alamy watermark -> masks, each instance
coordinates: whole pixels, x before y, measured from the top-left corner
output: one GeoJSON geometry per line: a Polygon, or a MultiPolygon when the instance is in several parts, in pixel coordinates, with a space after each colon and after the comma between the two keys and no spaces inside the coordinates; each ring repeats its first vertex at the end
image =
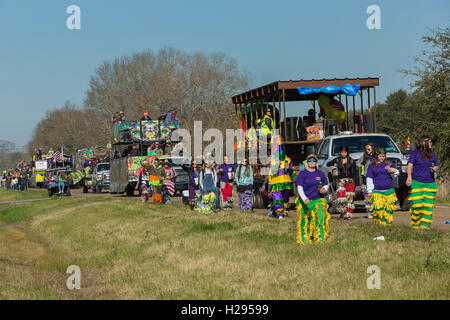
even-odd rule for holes
{"type": "Polygon", "coordinates": [[[225,143],[223,133],[220,129],[212,128],[208,129],[203,133],[202,121],[194,121],[193,140],[189,130],[180,128],[173,131],[171,137],[171,141],[180,141],[171,152],[172,157],[192,158],[197,163],[203,160],[211,161],[221,164],[225,155],[232,164],[235,160],[240,164],[244,159],[248,159],[249,164],[261,164],[265,165],[269,164],[272,158],[278,158],[279,151],[279,147],[281,139],[278,129],[272,130],[271,134],[267,135],[261,134],[261,131],[251,128],[247,130],[239,129],[226,129],[225,136],[225,143]],[[204,142],[210,142],[204,149],[203,146],[204,142]],[[194,145],[192,149],[192,140],[194,145]]]}
{"type": "Polygon", "coordinates": [[[72,265],[67,268],[66,273],[72,275],[67,278],[66,285],[69,290],[73,290],[75,289],[79,290],[81,287],[81,271],[79,267],[75,265],[72,265]]]}
{"type": "Polygon", "coordinates": [[[367,288],[371,290],[374,289],[381,289],[381,269],[376,265],[370,265],[367,269],[367,273],[372,275],[367,278],[366,282],[367,288]]]}
{"type": "Polygon", "coordinates": [[[371,5],[367,7],[366,12],[366,13],[371,15],[366,19],[366,25],[369,30],[372,30],[377,29],[377,30],[381,29],[381,10],[379,6],[377,5],[371,5]]]}
{"type": "Polygon", "coordinates": [[[66,27],[70,30],[75,30],[73,29],[80,30],[81,28],[81,10],[79,6],[75,5],[71,5],[67,7],[66,12],[66,13],[71,15],[66,19],[66,27]]]}

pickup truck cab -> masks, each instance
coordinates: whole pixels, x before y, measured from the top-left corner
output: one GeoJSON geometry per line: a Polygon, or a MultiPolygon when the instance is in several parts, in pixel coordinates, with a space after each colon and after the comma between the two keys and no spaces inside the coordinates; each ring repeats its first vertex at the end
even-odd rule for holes
{"type": "Polygon", "coordinates": [[[109,191],[110,183],[110,163],[98,163],[95,167],[93,172],[92,179],[92,189],[94,193],[100,193],[104,189],[108,189],[109,191]]]}
{"type": "MultiPolygon", "coordinates": [[[[342,134],[329,136],[319,141],[316,147],[316,155],[319,159],[318,164],[318,169],[324,172],[330,183],[334,182],[332,174],[333,166],[328,166],[327,163],[337,157],[340,153],[340,147],[344,145],[348,146],[349,150],[349,155],[353,160],[358,161],[363,154],[367,143],[371,142],[375,144],[375,149],[380,147],[385,148],[387,153],[386,157],[391,163],[395,163],[401,175],[393,180],[400,206],[402,210],[408,210],[410,206],[408,199],[407,201],[409,189],[405,184],[407,176],[407,163],[408,159],[400,150],[391,137],[386,134],[365,133],[367,134],[341,133],[342,134]]],[[[361,180],[354,181],[357,186],[361,184],[361,180]]]]}

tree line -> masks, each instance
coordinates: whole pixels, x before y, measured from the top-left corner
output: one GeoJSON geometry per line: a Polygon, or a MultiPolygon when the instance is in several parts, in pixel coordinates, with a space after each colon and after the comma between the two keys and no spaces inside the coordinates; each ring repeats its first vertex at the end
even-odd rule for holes
{"type": "Polygon", "coordinates": [[[412,78],[411,93],[401,90],[389,94],[384,103],[378,104],[376,112],[377,122],[377,130],[381,131],[400,141],[403,148],[409,136],[415,143],[421,135],[426,135],[432,138],[433,144],[433,149],[441,163],[441,173],[447,176],[450,172],[450,85],[450,69],[449,65],[450,49],[450,28],[431,30],[431,34],[422,38],[424,43],[431,46],[431,49],[423,51],[421,55],[415,58],[416,66],[413,70],[401,70],[404,75],[412,78]]]}
{"type": "Polygon", "coordinates": [[[145,109],[153,120],[175,108],[183,128],[192,129],[194,120],[202,120],[204,129],[213,128],[223,129],[235,127],[236,116],[231,100],[232,94],[248,88],[249,78],[247,73],[240,70],[236,61],[221,52],[208,55],[201,53],[187,54],[172,48],[164,48],[156,54],[149,50],[103,62],[96,70],[90,81],[82,107],[77,106],[68,101],[60,108],[46,112],[45,116],[35,127],[32,138],[28,145],[28,151],[31,155],[35,148],[64,146],[65,152],[75,152],[78,148],[109,144],[111,119],[117,111],[124,111],[127,120],[139,120],[145,109]]]}

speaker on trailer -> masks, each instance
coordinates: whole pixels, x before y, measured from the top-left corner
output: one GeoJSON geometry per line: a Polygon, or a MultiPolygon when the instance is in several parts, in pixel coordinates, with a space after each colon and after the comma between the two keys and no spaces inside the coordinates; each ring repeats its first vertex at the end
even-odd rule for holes
{"type": "Polygon", "coordinates": [[[325,134],[326,136],[333,135],[337,135],[338,131],[338,123],[336,119],[328,119],[326,120],[325,121],[325,129],[324,127],[325,134]]]}
{"type": "Polygon", "coordinates": [[[301,117],[298,117],[297,119],[296,132],[297,139],[300,141],[305,141],[307,137],[306,127],[301,117]]]}
{"type": "Polygon", "coordinates": [[[375,128],[374,123],[374,119],[372,114],[367,114],[363,116],[363,120],[364,132],[367,133],[373,133],[375,128]]]}
{"type": "Polygon", "coordinates": [[[356,133],[360,133],[362,132],[362,128],[361,119],[359,115],[354,115],[353,118],[354,128],[354,132],[356,133]]]}
{"type": "MultiPolygon", "coordinates": [[[[286,119],[287,141],[293,141],[306,140],[306,131],[304,127],[302,122],[301,117],[287,117],[286,119]],[[302,133],[304,130],[304,134],[302,133]],[[303,137],[304,139],[301,138],[303,137]]],[[[281,129],[284,133],[285,128],[284,127],[284,122],[280,125],[282,125],[281,129]]]]}
{"type": "Polygon", "coordinates": [[[295,141],[297,137],[296,130],[296,123],[297,117],[287,117],[286,120],[287,137],[287,141],[295,141]]]}

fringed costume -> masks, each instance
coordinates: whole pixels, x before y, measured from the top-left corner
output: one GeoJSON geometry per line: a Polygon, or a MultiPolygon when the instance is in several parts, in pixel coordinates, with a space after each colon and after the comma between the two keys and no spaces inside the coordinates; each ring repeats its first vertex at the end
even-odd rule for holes
{"type": "Polygon", "coordinates": [[[215,192],[209,192],[201,195],[196,203],[195,207],[195,211],[199,213],[202,213],[208,215],[213,213],[215,208],[216,202],[217,197],[215,192]]]}
{"type": "Polygon", "coordinates": [[[319,170],[316,169],[312,171],[306,170],[299,173],[296,183],[299,195],[296,200],[296,204],[298,216],[297,233],[297,242],[302,245],[308,242],[323,242],[328,238],[329,228],[329,223],[330,215],[328,211],[328,203],[325,197],[320,194],[319,189],[323,186],[326,192],[328,188],[328,182],[324,174],[319,170]],[[308,200],[310,201],[307,206],[304,202],[308,200]]]}
{"type": "Polygon", "coordinates": [[[271,160],[269,169],[268,182],[269,186],[268,189],[271,194],[272,200],[270,211],[270,216],[275,217],[283,217],[288,215],[289,205],[289,199],[290,193],[293,188],[293,182],[295,179],[295,173],[294,166],[290,158],[284,155],[284,151],[280,151],[278,159],[276,158],[271,160]]]}
{"type": "Polygon", "coordinates": [[[329,223],[330,215],[328,211],[328,203],[326,198],[321,198],[310,201],[309,205],[305,205],[302,200],[298,197],[296,201],[298,217],[297,232],[297,243],[302,244],[309,242],[322,242],[327,240],[329,231],[329,223]]]}
{"type": "Polygon", "coordinates": [[[151,190],[152,196],[152,202],[155,203],[161,203],[162,201],[162,185],[161,181],[162,181],[164,176],[164,172],[163,168],[161,164],[155,165],[157,164],[154,164],[149,167],[148,173],[149,171],[148,178],[148,183],[151,190]]]}
{"type": "Polygon", "coordinates": [[[391,189],[383,191],[373,190],[372,195],[369,199],[372,204],[370,209],[372,213],[373,222],[378,224],[385,225],[391,225],[393,220],[393,212],[397,209],[395,204],[397,201],[397,197],[394,189],[391,189]]]}
{"type": "Polygon", "coordinates": [[[339,154],[339,156],[326,164],[329,166],[336,166],[337,173],[336,171],[337,178],[336,187],[336,195],[334,198],[333,206],[338,213],[340,213],[340,218],[344,218],[349,219],[353,217],[354,203],[355,185],[354,181],[355,181],[356,166],[354,161],[351,157],[347,157],[346,163],[344,163],[344,159],[339,154]]]}
{"type": "Polygon", "coordinates": [[[377,164],[374,163],[370,164],[367,173],[367,192],[373,195],[368,199],[372,204],[371,208],[373,221],[374,223],[386,226],[392,224],[394,211],[397,209],[395,203],[397,202],[397,198],[389,169],[393,168],[397,170],[392,174],[398,175],[399,172],[394,164],[389,164],[385,162],[381,162],[377,164]]]}
{"type": "Polygon", "coordinates": [[[206,168],[201,172],[199,182],[200,186],[200,190],[201,196],[197,199],[195,210],[201,213],[210,214],[214,212],[214,210],[220,210],[220,191],[217,185],[218,178],[216,172],[212,167],[212,164],[207,164],[206,168]]]}

